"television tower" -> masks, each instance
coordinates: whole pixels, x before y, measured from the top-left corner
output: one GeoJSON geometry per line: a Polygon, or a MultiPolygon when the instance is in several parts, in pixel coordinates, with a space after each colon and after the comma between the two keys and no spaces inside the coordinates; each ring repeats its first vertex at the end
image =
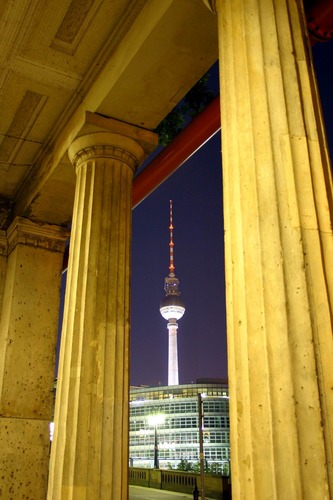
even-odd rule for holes
{"type": "Polygon", "coordinates": [[[177,321],[184,315],[185,309],[183,302],[180,298],[179,281],[175,276],[174,272],[175,270],[173,248],[174,247],[173,236],[172,200],[170,200],[170,223],[169,228],[170,232],[169,253],[169,276],[165,278],[164,288],[166,295],[160,305],[160,312],[164,319],[168,320],[168,366],[168,385],[179,385],[178,364],[177,335],[178,326],[177,321]]]}

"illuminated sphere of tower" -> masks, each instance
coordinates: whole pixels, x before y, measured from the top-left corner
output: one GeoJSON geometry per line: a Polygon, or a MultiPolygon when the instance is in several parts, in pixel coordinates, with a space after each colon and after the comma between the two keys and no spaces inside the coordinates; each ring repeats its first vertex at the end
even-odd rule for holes
{"type": "Polygon", "coordinates": [[[162,299],[160,306],[160,312],[164,319],[168,320],[178,320],[184,315],[185,311],[184,303],[183,302],[178,295],[167,295],[162,299]]]}

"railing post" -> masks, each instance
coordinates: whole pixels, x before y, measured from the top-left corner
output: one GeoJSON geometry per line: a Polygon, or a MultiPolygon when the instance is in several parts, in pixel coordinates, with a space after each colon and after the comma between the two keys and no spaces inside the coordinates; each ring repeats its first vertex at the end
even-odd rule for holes
{"type": "Polygon", "coordinates": [[[195,478],[195,484],[192,494],[193,492],[193,500],[198,500],[199,498],[199,491],[197,486],[197,482],[195,478]]]}

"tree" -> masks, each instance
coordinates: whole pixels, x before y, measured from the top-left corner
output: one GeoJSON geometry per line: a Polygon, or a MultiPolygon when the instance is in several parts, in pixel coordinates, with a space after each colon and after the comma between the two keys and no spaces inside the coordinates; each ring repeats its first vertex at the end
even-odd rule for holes
{"type": "Polygon", "coordinates": [[[204,109],[214,97],[213,93],[207,86],[209,75],[207,72],[192,88],[186,95],[182,101],[167,115],[157,127],[155,131],[159,137],[159,143],[165,146],[168,144],[179,134],[186,124],[204,109]]]}
{"type": "Polygon", "coordinates": [[[181,459],[177,466],[177,470],[186,471],[194,472],[192,471],[194,471],[192,463],[190,462],[186,459],[181,459]]]}

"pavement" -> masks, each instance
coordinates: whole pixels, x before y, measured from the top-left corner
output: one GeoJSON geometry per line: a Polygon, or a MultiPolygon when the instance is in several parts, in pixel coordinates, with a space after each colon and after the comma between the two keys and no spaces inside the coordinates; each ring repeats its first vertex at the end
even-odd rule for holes
{"type": "MultiPolygon", "coordinates": [[[[188,494],[177,492],[173,492],[165,490],[156,489],[130,485],[129,488],[129,500],[184,500],[193,499],[193,494],[188,494]]],[[[206,497],[205,500],[213,500],[206,497]]]]}

